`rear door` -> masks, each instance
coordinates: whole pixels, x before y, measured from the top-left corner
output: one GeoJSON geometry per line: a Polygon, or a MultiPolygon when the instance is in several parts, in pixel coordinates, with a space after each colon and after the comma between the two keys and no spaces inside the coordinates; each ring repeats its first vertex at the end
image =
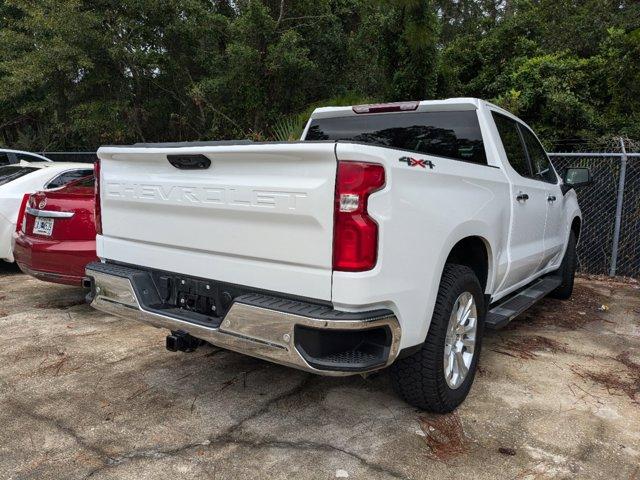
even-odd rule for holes
{"type": "Polygon", "coordinates": [[[510,265],[504,281],[499,290],[507,290],[522,283],[533,275],[538,269],[543,258],[544,244],[544,236],[547,208],[547,190],[546,185],[532,178],[532,172],[520,131],[519,123],[512,119],[496,112],[492,112],[493,117],[503,145],[506,158],[508,162],[505,166],[511,182],[511,224],[509,230],[509,253],[510,265]]]}
{"type": "Polygon", "coordinates": [[[101,163],[101,213],[103,234],[97,242],[99,256],[126,263],[317,299],[331,300],[331,288],[334,192],[336,170],[335,143],[316,143],[265,144],[171,147],[102,147],[98,153],[101,163]],[[192,168],[182,168],[175,162],[181,158],[193,162],[192,168]]]}

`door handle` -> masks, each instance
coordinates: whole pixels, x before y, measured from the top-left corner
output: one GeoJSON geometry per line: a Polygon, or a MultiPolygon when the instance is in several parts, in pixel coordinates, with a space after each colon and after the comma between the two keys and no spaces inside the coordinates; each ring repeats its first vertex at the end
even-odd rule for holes
{"type": "Polygon", "coordinates": [[[516,200],[519,201],[526,201],[529,199],[529,195],[525,193],[521,192],[518,192],[520,193],[516,196],[516,200]]]}
{"type": "Polygon", "coordinates": [[[550,202],[555,202],[556,200],[556,196],[554,195],[549,195],[547,199],[549,203],[550,202]]]}
{"type": "Polygon", "coordinates": [[[207,169],[211,166],[211,160],[206,156],[201,154],[197,155],[175,155],[171,154],[167,156],[168,161],[176,168],[184,170],[188,170],[207,169]]]}

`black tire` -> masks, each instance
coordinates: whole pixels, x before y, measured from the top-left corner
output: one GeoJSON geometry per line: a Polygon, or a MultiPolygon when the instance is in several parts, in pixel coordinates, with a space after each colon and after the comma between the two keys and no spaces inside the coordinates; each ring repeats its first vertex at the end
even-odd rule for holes
{"type": "Polygon", "coordinates": [[[447,264],[444,269],[430,326],[426,339],[420,350],[409,356],[398,360],[391,367],[390,372],[394,389],[406,402],[415,407],[435,413],[447,413],[452,411],[464,401],[470,390],[474,379],[480,352],[484,326],[485,310],[483,293],[479,282],[473,271],[465,266],[454,264],[447,264]],[[460,386],[454,389],[450,388],[445,378],[444,367],[444,359],[445,339],[450,316],[457,298],[466,291],[473,295],[477,310],[477,320],[476,341],[473,357],[466,377],[460,386]]]}
{"type": "Polygon", "coordinates": [[[571,231],[566,251],[560,269],[556,272],[562,277],[562,281],[561,285],[551,292],[549,296],[556,299],[565,300],[570,298],[572,294],[574,283],[575,273],[577,265],[576,242],[575,232],[571,231]]]}

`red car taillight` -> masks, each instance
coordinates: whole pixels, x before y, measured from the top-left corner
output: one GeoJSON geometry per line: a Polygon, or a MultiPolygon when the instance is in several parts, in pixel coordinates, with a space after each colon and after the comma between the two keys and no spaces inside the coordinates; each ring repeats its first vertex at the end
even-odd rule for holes
{"type": "Polygon", "coordinates": [[[378,240],[378,224],[367,214],[368,198],[370,194],[384,187],[385,181],[385,173],[383,165],[360,162],[338,161],[335,195],[334,223],[333,270],[353,272],[371,270],[375,265],[377,260],[378,240]]]}
{"type": "Polygon", "coordinates": [[[26,193],[28,194],[24,194],[20,207],[16,223],[16,233],[22,230],[24,234],[24,219],[26,208],[30,198],[31,194],[26,193]]]}
{"type": "Polygon", "coordinates": [[[102,234],[101,208],[100,197],[100,161],[99,159],[94,163],[95,191],[95,228],[97,236],[102,234]]]}

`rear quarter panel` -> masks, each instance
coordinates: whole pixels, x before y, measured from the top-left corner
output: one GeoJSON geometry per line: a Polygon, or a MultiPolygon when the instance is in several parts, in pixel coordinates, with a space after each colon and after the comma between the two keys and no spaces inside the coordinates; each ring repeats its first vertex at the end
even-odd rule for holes
{"type": "Polygon", "coordinates": [[[454,245],[466,236],[481,236],[489,250],[489,276],[486,290],[491,291],[496,278],[500,278],[506,269],[506,241],[509,225],[509,184],[502,170],[495,167],[377,147],[338,143],[337,156],[339,160],[356,160],[383,164],[386,168],[386,184],[383,190],[372,194],[369,200],[369,214],[378,222],[380,239],[377,265],[372,271],[360,273],[333,272],[333,300],[335,307],[348,310],[376,307],[390,308],[396,313],[402,326],[401,348],[405,348],[423,342],[427,334],[445,261],[454,245]],[[398,160],[404,156],[433,161],[434,168],[410,167],[398,160]]]}
{"type": "Polygon", "coordinates": [[[43,189],[49,181],[62,172],[76,168],[91,168],[91,165],[79,163],[75,166],[66,165],[47,167],[39,169],[4,185],[0,185],[0,259],[4,259],[11,262],[13,261],[13,235],[15,232],[15,225],[21,202],[24,194],[31,194],[43,189]]]}
{"type": "Polygon", "coordinates": [[[22,199],[25,193],[32,193],[42,188],[42,187],[49,177],[41,169],[19,178],[5,185],[0,185],[0,260],[14,262],[13,251],[13,235],[15,232],[17,217],[22,199]]]}

